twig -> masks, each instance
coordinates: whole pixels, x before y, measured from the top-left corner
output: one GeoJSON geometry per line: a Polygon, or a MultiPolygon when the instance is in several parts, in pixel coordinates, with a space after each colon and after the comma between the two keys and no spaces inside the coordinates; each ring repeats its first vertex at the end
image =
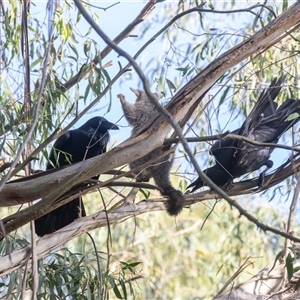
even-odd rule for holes
{"type": "Polygon", "coordinates": [[[300,242],[300,240],[299,238],[295,238],[291,235],[277,229],[271,227],[262,223],[256,218],[250,214],[238,204],[235,200],[231,199],[228,197],[226,200],[229,204],[237,209],[241,215],[245,216],[248,220],[252,222],[258,227],[264,231],[269,231],[294,241],[296,240],[300,242]]]}
{"type": "Polygon", "coordinates": [[[289,215],[287,225],[287,232],[289,233],[293,231],[292,229],[293,227],[293,220],[295,212],[298,199],[300,190],[300,180],[298,180],[294,193],[292,201],[290,207],[289,215]]]}
{"type": "MultiPolygon", "coordinates": [[[[32,296],[32,300],[36,299],[38,291],[38,268],[37,249],[35,231],[35,226],[34,221],[31,221],[30,224],[31,234],[32,254],[31,259],[32,257],[32,275],[33,279],[32,296]]],[[[25,292],[26,284],[25,282],[23,292],[25,292]]],[[[29,203],[29,207],[33,204],[29,203]]]]}
{"type": "Polygon", "coordinates": [[[300,152],[300,148],[295,147],[291,146],[284,145],[273,143],[264,143],[252,140],[243,136],[233,134],[229,134],[225,136],[225,139],[234,139],[243,141],[256,146],[267,147],[284,149],[297,152],[300,152]]]}
{"type": "Polygon", "coordinates": [[[212,213],[213,213],[216,206],[219,202],[217,198],[216,200],[213,204],[213,206],[208,209],[210,209],[207,215],[205,216],[204,221],[203,221],[201,226],[200,229],[201,230],[203,229],[206,222],[209,218],[212,213]]]}
{"type": "Polygon", "coordinates": [[[247,268],[248,268],[249,265],[253,265],[253,261],[252,263],[250,260],[251,257],[247,257],[247,258],[238,269],[230,278],[224,285],[221,289],[215,297],[214,295],[214,299],[223,296],[225,293],[225,291],[229,285],[233,283],[236,278],[247,268]]]}
{"type": "MultiPolygon", "coordinates": [[[[223,140],[230,139],[243,141],[250,144],[257,146],[263,147],[267,147],[283,149],[298,152],[300,152],[300,148],[296,147],[290,146],[274,143],[270,143],[260,142],[247,138],[243,136],[234,134],[230,134],[228,130],[227,132],[220,134],[210,136],[200,137],[196,137],[186,138],[187,143],[188,142],[201,142],[219,140],[223,140]]],[[[165,140],[164,145],[167,145],[180,142],[180,138],[171,138],[165,140]]]]}
{"type": "Polygon", "coordinates": [[[99,282],[99,288],[98,286],[99,294],[100,294],[99,296],[100,300],[102,298],[101,289],[101,288],[103,284],[102,276],[101,267],[99,259],[98,248],[97,250],[96,244],[93,237],[92,236],[89,232],[85,233],[88,235],[92,243],[94,250],[94,251],[96,258],[98,274],[99,282]]]}
{"type": "Polygon", "coordinates": [[[91,4],[91,3],[81,0],[82,2],[83,3],[87,5],[88,6],[99,9],[104,10],[105,12],[112,7],[119,4],[121,2],[117,2],[112,4],[107,7],[103,8],[105,7],[101,7],[94,5],[91,4]]]}
{"type": "Polygon", "coordinates": [[[136,196],[139,190],[139,188],[132,188],[131,191],[130,191],[125,199],[124,203],[129,204],[133,204],[136,196]]]}
{"type": "MultiPolygon", "coordinates": [[[[21,300],[26,300],[26,294],[25,296],[26,291],[26,287],[27,283],[26,284],[28,274],[29,264],[29,258],[26,262],[24,270],[24,275],[22,279],[22,283],[21,296],[21,300]]],[[[34,260],[33,263],[31,264],[34,264],[34,260]]]]}
{"type": "MultiPolygon", "coordinates": [[[[4,172],[6,169],[10,168],[13,163],[14,162],[7,162],[3,164],[2,164],[0,168],[0,173],[4,172]]],[[[34,157],[30,157],[29,162],[33,160],[38,160],[38,158],[34,157]]],[[[17,166],[16,167],[20,165],[20,163],[19,163],[15,165],[17,166]]]]}
{"type": "MultiPolygon", "coordinates": [[[[300,188],[300,180],[298,179],[294,192],[293,198],[291,203],[290,206],[288,219],[286,227],[286,232],[292,234],[293,232],[293,224],[294,216],[298,200],[299,196],[300,188]]],[[[284,251],[286,255],[288,245],[290,242],[289,240],[285,240],[285,244],[284,251]]]]}

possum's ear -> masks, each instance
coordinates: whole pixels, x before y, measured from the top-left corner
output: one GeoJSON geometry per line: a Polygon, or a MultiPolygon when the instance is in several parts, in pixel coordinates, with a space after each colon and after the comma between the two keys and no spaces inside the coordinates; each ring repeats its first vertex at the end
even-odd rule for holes
{"type": "Polygon", "coordinates": [[[143,91],[136,89],[135,89],[131,87],[130,86],[130,90],[138,97],[143,93],[143,91]]]}
{"type": "MultiPolygon", "coordinates": [[[[140,97],[138,96],[145,95],[146,97],[146,93],[144,91],[132,88],[131,86],[130,89],[134,94],[135,94],[138,99],[140,97]]],[[[153,93],[158,101],[160,99],[163,97],[164,97],[164,93],[153,93]]]]}
{"type": "Polygon", "coordinates": [[[158,100],[164,97],[164,93],[155,93],[153,94],[157,96],[156,97],[158,100]]]}

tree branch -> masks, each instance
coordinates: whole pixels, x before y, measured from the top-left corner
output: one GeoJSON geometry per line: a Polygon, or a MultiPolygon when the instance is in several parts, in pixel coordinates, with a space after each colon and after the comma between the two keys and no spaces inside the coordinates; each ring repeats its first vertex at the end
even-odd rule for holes
{"type": "MultiPolygon", "coordinates": [[[[86,217],[78,219],[69,225],[54,233],[46,235],[37,241],[37,258],[39,259],[63,244],[68,241],[80,235],[93,229],[106,226],[108,222],[112,224],[125,220],[129,217],[136,216],[148,212],[165,210],[164,200],[160,199],[148,199],[135,204],[130,204],[126,203],[120,206],[112,212],[98,212],[86,217]]],[[[12,253],[12,260],[10,260],[8,256],[1,257],[0,276],[3,276],[23,266],[31,254],[31,247],[30,245],[12,253]]],[[[241,214],[245,216],[263,230],[273,232],[296,242],[300,242],[300,239],[274,228],[267,226],[241,208],[234,200],[231,204],[239,210],[241,214]]],[[[219,196],[215,193],[207,192],[203,192],[196,195],[186,195],[186,205],[191,205],[197,196],[197,202],[214,199],[219,196]]]]}
{"type": "MultiPolygon", "coordinates": [[[[276,148],[288,150],[296,152],[300,152],[300,148],[291,146],[274,143],[268,143],[260,142],[247,138],[243,136],[234,134],[230,134],[229,131],[225,132],[225,133],[208,136],[200,137],[196,137],[186,138],[187,143],[188,142],[202,142],[218,140],[223,140],[230,139],[243,141],[250,144],[255,146],[266,147],[276,148]]],[[[170,138],[165,140],[164,145],[176,144],[176,143],[180,142],[180,138],[170,138]]]]}

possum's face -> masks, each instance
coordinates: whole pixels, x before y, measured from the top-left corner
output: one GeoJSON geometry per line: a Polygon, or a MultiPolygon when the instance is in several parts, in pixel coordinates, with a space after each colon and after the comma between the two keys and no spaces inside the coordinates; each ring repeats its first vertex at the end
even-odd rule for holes
{"type": "MultiPolygon", "coordinates": [[[[148,102],[148,103],[150,102],[151,103],[147,95],[144,91],[138,90],[139,89],[130,88],[132,92],[136,95],[137,99],[136,100],[136,104],[137,102],[141,102],[145,103],[148,102]]],[[[152,93],[157,100],[160,100],[163,96],[163,94],[161,93],[152,93]]]]}

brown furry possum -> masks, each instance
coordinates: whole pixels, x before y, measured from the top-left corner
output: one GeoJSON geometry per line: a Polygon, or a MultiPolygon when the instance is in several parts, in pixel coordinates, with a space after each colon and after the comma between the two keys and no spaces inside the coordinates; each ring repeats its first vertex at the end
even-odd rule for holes
{"type": "MultiPolygon", "coordinates": [[[[166,195],[170,198],[166,203],[166,209],[170,215],[178,215],[183,208],[184,198],[181,192],[173,187],[170,181],[169,174],[173,161],[173,154],[168,154],[155,162],[138,173],[136,177],[138,181],[148,182],[152,176],[157,186],[163,190],[162,195],[166,195]]],[[[131,136],[135,136],[138,131],[156,114],[158,113],[155,107],[148,98],[145,92],[137,89],[130,88],[137,98],[135,104],[127,102],[124,95],[120,94],[117,96],[120,100],[125,117],[129,124],[133,127],[131,136]]],[[[162,154],[163,152],[161,148],[157,148],[143,157],[129,164],[131,170],[142,165],[162,154]]],[[[159,100],[162,96],[162,94],[154,93],[153,95],[159,100]]]]}

